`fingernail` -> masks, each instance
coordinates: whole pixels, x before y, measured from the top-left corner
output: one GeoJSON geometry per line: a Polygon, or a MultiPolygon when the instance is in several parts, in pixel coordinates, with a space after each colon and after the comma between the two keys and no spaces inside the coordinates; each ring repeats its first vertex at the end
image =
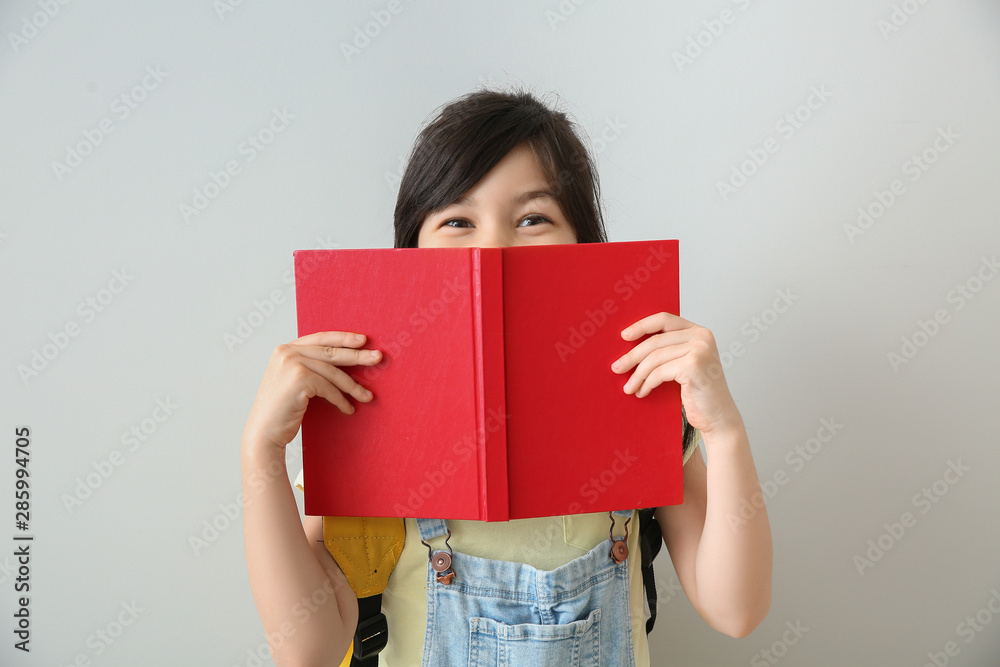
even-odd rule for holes
{"type": "Polygon", "coordinates": [[[612,369],[614,370],[618,370],[621,366],[621,365],[620,361],[617,361],[612,364],[612,369]]]}
{"type": "Polygon", "coordinates": [[[354,339],[355,341],[360,342],[364,340],[364,335],[360,334],[354,334],[354,339]]]}
{"type": "Polygon", "coordinates": [[[369,350],[368,354],[370,358],[375,359],[379,357],[380,355],[380,351],[376,350],[369,350]]]}

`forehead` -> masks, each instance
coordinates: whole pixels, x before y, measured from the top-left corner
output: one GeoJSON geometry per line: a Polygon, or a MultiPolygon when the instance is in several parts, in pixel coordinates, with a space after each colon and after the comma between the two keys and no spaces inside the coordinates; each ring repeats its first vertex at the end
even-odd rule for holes
{"type": "Polygon", "coordinates": [[[532,176],[543,181],[547,181],[547,171],[539,157],[529,143],[525,141],[514,147],[494,168],[502,164],[506,163],[513,168],[515,167],[532,176]]]}
{"type": "Polygon", "coordinates": [[[547,176],[533,150],[526,144],[519,144],[506,155],[471,188],[456,199],[455,203],[468,205],[476,201],[477,195],[488,194],[503,195],[505,199],[514,199],[519,203],[546,197],[554,197],[549,185],[547,176]]]}

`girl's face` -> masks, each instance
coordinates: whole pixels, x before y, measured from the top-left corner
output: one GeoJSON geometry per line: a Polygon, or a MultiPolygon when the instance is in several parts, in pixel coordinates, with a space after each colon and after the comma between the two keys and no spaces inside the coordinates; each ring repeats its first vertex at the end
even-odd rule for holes
{"type": "Polygon", "coordinates": [[[577,243],[576,233],[560,208],[533,151],[528,144],[522,143],[515,147],[455,203],[430,214],[424,219],[418,235],[418,247],[501,247],[508,246],[577,243]]]}

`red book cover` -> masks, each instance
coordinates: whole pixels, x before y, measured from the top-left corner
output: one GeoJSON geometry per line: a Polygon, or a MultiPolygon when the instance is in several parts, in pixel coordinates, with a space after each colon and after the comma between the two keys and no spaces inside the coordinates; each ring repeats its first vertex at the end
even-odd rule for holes
{"type": "Polygon", "coordinates": [[[683,503],[680,392],[677,382],[666,382],[641,399],[622,391],[631,372],[615,374],[610,364],[642,341],[623,341],[620,330],[661,310],[679,315],[678,241],[656,241],[476,248],[345,249],[294,251],[298,336],[321,331],[359,332],[367,335],[366,347],[384,353],[378,366],[345,366],[341,369],[374,393],[370,403],[353,401],[356,411],[348,416],[319,396],[312,398],[301,425],[306,515],[383,516],[486,520],[491,521],[669,505],[683,503]]]}

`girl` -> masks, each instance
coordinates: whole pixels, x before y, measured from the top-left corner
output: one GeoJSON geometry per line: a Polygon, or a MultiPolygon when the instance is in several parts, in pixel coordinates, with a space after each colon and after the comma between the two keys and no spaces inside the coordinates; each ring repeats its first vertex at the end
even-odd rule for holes
{"type": "MultiPolygon", "coordinates": [[[[492,523],[406,519],[405,546],[382,597],[390,641],[380,655],[383,666],[499,664],[530,664],[648,665],[637,525],[633,511],[627,557],[621,564],[608,557],[609,516],[604,513],[492,523]],[[423,541],[443,550],[446,529],[462,586],[441,586],[435,582],[423,541]]],[[[395,212],[395,247],[499,246],[606,242],[595,168],[567,117],[523,92],[478,91],[452,102],[420,133],[402,179],[395,212]]],[[[771,598],[772,542],[765,508],[748,515],[740,510],[762,496],[743,421],[727,386],[712,332],[676,315],[660,311],[631,324],[620,333],[625,340],[642,340],[607,370],[624,376],[623,391],[640,400],[664,382],[680,382],[684,416],[684,504],[655,509],[655,516],[685,595],[711,627],[733,637],[746,637],[767,615],[771,598]],[[695,438],[696,431],[713,465],[706,467],[695,438]]],[[[363,332],[318,332],[278,346],[271,357],[245,427],[241,444],[246,552],[251,586],[276,665],[341,665],[357,626],[358,603],[340,568],[323,545],[322,517],[306,515],[300,529],[297,508],[285,467],[285,446],[297,433],[310,396],[322,396],[348,415],[355,410],[350,400],[369,402],[373,395],[340,368],[378,364],[380,351],[365,348],[363,332]]],[[[611,527],[623,534],[621,521],[611,527]]]]}

